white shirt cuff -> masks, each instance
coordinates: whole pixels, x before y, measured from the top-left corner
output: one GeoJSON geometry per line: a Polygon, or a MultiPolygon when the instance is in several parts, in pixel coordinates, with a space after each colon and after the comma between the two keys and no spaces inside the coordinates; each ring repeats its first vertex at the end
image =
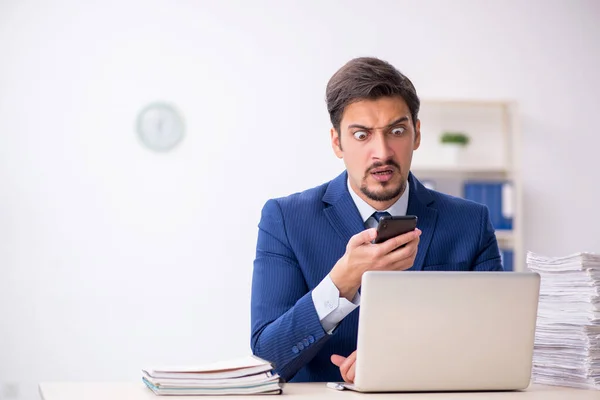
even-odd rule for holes
{"type": "Polygon", "coordinates": [[[338,289],[333,282],[328,274],[312,292],[312,297],[314,305],[322,326],[329,335],[343,319],[360,305],[360,294],[357,292],[351,302],[344,298],[340,298],[338,289]]]}

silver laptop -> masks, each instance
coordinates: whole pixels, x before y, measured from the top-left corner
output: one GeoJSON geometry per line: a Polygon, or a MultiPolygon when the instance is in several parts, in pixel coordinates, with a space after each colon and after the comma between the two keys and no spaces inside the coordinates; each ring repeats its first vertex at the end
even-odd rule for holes
{"type": "Polygon", "coordinates": [[[363,274],[358,333],[356,373],[353,385],[343,384],[344,388],[366,392],[515,390],[527,388],[530,383],[540,280],[538,273],[526,272],[375,272],[371,271],[363,274]]]}

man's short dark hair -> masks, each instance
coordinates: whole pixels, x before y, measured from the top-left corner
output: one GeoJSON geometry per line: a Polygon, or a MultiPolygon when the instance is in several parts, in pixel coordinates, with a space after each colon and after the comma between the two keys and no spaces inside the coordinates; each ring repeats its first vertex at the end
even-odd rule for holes
{"type": "Polygon", "coordinates": [[[399,96],[405,101],[410,111],[414,126],[416,125],[420,104],[415,87],[409,79],[388,62],[372,57],[359,57],[351,60],[343,66],[332,76],[327,85],[326,92],[327,107],[332,125],[340,135],[340,124],[345,108],[352,103],[362,100],[376,100],[383,97],[390,97],[399,96]]]}

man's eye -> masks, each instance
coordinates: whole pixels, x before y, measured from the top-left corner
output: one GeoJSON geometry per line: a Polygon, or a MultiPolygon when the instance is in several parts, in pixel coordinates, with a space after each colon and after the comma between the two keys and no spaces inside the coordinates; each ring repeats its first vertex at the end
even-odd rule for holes
{"type": "Polygon", "coordinates": [[[366,139],[367,137],[367,133],[363,131],[358,131],[353,134],[356,139],[361,141],[366,139]]]}
{"type": "Polygon", "coordinates": [[[392,129],[391,133],[394,135],[398,136],[402,135],[405,131],[405,128],[403,127],[400,127],[392,129]]]}

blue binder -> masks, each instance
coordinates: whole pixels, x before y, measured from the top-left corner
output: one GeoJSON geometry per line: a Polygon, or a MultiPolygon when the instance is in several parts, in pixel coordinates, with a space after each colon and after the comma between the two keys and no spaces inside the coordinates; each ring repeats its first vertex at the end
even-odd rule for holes
{"type": "Polygon", "coordinates": [[[513,266],[514,262],[514,258],[513,251],[508,249],[500,249],[500,253],[504,270],[505,271],[514,271],[514,267],[513,266]]]}
{"type": "Polygon", "coordinates": [[[464,198],[486,205],[489,210],[492,223],[496,230],[511,230],[513,226],[513,219],[511,215],[506,216],[503,212],[503,203],[502,194],[504,185],[510,185],[513,183],[506,181],[466,181],[463,187],[463,194],[464,198]]]}

